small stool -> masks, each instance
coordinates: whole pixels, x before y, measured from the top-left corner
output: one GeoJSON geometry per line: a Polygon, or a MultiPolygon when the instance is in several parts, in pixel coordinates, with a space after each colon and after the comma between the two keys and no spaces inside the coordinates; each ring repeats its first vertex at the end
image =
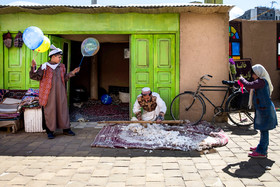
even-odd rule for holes
{"type": "Polygon", "coordinates": [[[4,121],[0,121],[0,127],[7,127],[7,132],[11,132],[11,128],[12,129],[12,133],[16,133],[21,127],[21,124],[19,119],[15,120],[10,120],[4,121]]]}

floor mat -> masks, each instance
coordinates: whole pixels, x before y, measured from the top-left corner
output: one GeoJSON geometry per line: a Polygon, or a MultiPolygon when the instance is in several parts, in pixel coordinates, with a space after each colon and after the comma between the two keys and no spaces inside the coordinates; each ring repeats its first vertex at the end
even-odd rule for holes
{"type": "Polygon", "coordinates": [[[194,127],[190,124],[185,124],[182,126],[173,126],[153,124],[148,124],[148,128],[145,128],[139,124],[135,123],[131,124],[117,124],[105,126],[99,132],[91,146],[95,147],[116,148],[131,148],[154,149],[166,149],[187,151],[192,150],[196,150],[200,151],[204,149],[209,149],[213,147],[223,146],[227,144],[229,139],[226,133],[220,128],[216,128],[209,123],[204,121],[194,127]]]}
{"type": "Polygon", "coordinates": [[[89,100],[82,105],[81,108],[73,106],[70,107],[70,121],[75,122],[82,118],[86,120],[87,121],[93,121],[91,122],[98,121],[105,121],[116,120],[120,121],[121,120],[125,120],[125,121],[129,120],[129,104],[127,103],[123,103],[106,105],[102,104],[100,100],[89,100]]]}

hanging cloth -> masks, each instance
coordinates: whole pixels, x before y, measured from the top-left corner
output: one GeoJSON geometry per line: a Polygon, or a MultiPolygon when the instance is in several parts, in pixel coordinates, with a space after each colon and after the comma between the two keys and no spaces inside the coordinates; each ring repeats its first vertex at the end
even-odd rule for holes
{"type": "Polygon", "coordinates": [[[8,33],[3,34],[3,38],[4,44],[7,48],[11,48],[12,46],[12,37],[9,31],[8,32],[8,33]]]}
{"type": "Polygon", "coordinates": [[[20,47],[18,48],[22,47],[23,43],[23,40],[21,31],[19,31],[16,36],[14,40],[14,46],[16,47],[20,47]]]}

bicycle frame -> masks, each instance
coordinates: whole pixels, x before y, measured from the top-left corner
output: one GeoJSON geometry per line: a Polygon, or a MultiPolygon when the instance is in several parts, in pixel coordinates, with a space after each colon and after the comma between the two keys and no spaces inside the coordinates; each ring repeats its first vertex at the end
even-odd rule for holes
{"type": "Polygon", "coordinates": [[[195,95],[200,95],[204,98],[215,108],[219,107],[223,108],[222,107],[224,104],[226,100],[228,94],[231,89],[231,87],[227,86],[209,86],[201,85],[201,84],[200,82],[196,92],[195,91],[195,95]],[[225,93],[224,97],[220,106],[216,106],[203,92],[205,92],[206,91],[220,91],[225,92],[225,93]],[[202,88],[204,89],[201,89],[202,88]]]}
{"type": "Polygon", "coordinates": [[[181,119],[177,116],[176,118],[176,104],[180,102],[180,98],[186,98],[187,102],[182,103],[183,108],[187,113],[192,108],[195,103],[197,103],[196,107],[191,111],[196,112],[197,116],[193,116],[192,113],[189,113],[181,117],[186,118],[186,116],[191,119],[194,124],[198,123],[203,117],[206,112],[206,106],[205,99],[214,107],[214,111],[213,122],[215,119],[215,117],[221,115],[226,112],[230,120],[235,124],[239,126],[246,126],[251,125],[250,121],[254,121],[252,119],[253,114],[247,109],[238,105],[238,103],[236,103],[236,99],[239,100],[239,96],[241,93],[240,89],[234,87],[235,82],[222,81],[223,85],[224,84],[228,86],[208,86],[204,80],[208,80],[214,76],[207,74],[200,78],[196,91],[190,91],[188,90],[175,96],[176,97],[172,100],[170,108],[172,117],[174,119],[181,119]],[[220,105],[216,105],[216,104],[212,102],[210,98],[208,98],[206,93],[207,91],[221,92],[225,92],[224,96],[220,105]],[[198,102],[194,101],[198,100],[198,102]]]}
{"type": "Polygon", "coordinates": [[[199,92],[198,93],[204,97],[202,98],[205,98],[215,109],[217,106],[202,92],[209,91],[214,91],[225,92],[225,94],[222,101],[221,105],[217,107],[222,107],[224,104],[226,100],[228,94],[230,90],[230,87],[228,86],[200,86],[199,92]],[[200,89],[202,88],[207,88],[205,89],[200,89]]]}

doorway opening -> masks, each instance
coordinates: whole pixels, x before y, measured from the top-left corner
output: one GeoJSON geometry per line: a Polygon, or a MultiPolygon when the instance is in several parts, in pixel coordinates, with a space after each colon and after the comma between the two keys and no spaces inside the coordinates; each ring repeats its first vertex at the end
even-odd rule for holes
{"type": "Polygon", "coordinates": [[[129,120],[129,54],[129,35],[59,35],[63,38],[71,41],[70,60],[71,60],[70,71],[79,66],[82,57],[81,50],[81,45],[83,40],[89,37],[96,38],[100,44],[100,48],[97,54],[91,57],[84,57],[83,60],[80,71],[76,76],[70,79],[70,91],[69,106],[70,120],[71,122],[80,121],[88,121],[92,122],[97,121],[124,120],[129,120]],[[105,100],[104,98],[109,98],[109,100],[105,100]],[[110,97],[112,100],[110,103],[110,97]]]}

